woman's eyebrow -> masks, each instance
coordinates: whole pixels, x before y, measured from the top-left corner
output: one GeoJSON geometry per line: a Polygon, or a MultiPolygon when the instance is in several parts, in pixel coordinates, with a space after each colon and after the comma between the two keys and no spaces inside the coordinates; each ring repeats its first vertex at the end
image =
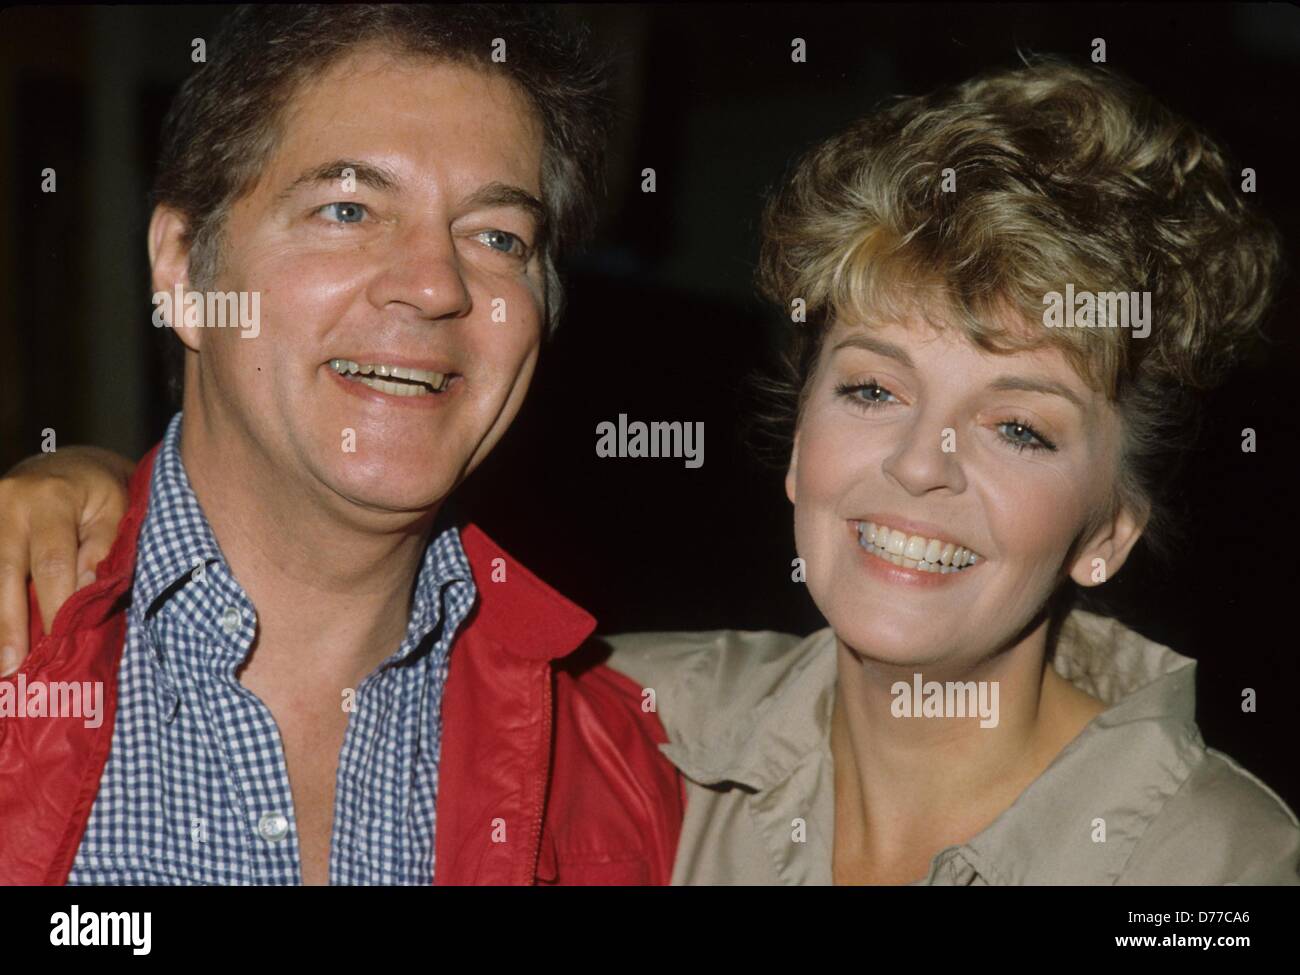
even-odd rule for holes
{"type": "Polygon", "coordinates": [[[276,195],[276,202],[283,201],[303,186],[329,182],[342,182],[346,175],[350,175],[357,183],[378,191],[391,192],[399,188],[400,180],[396,173],[386,168],[354,160],[336,159],[310,168],[302,173],[276,195]]]}
{"type": "Polygon", "coordinates": [[[844,339],[833,347],[832,352],[837,352],[844,347],[856,347],[871,351],[886,357],[895,359],[908,368],[914,368],[914,364],[906,351],[900,346],[867,334],[855,334],[844,339]]]}
{"type": "Polygon", "coordinates": [[[1087,413],[1085,405],[1081,399],[1065,385],[1046,378],[1004,375],[992,381],[989,385],[990,389],[1002,391],[1027,391],[1060,396],[1073,403],[1080,412],[1087,413]]]}
{"type": "MultiPolygon", "coordinates": [[[[1086,413],[1087,409],[1082,399],[1064,384],[1042,377],[1003,375],[991,381],[988,388],[997,391],[1027,391],[1059,396],[1070,402],[1081,412],[1086,413]]],[[[845,347],[861,348],[894,359],[909,368],[915,368],[910,356],[901,346],[867,334],[857,334],[845,338],[833,347],[833,353],[845,347]]]]}

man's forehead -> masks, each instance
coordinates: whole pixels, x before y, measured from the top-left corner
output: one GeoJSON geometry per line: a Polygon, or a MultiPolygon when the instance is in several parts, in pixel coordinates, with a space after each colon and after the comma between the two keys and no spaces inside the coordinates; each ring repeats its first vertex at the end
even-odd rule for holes
{"type": "Polygon", "coordinates": [[[466,56],[426,54],[402,49],[383,41],[376,40],[354,44],[346,51],[332,58],[326,68],[308,77],[304,88],[329,85],[345,80],[356,83],[378,78],[385,83],[391,74],[398,73],[435,78],[438,86],[451,84],[481,91],[499,98],[500,82],[510,82],[510,77],[489,63],[475,61],[466,56]]]}
{"type": "Polygon", "coordinates": [[[394,54],[386,49],[367,46],[345,56],[327,72],[299,87],[288,104],[272,168],[294,170],[277,174],[279,181],[299,178],[305,165],[321,166],[340,158],[369,156],[382,170],[381,157],[433,152],[441,162],[463,159],[492,170],[492,177],[539,193],[542,127],[530,100],[506,77],[469,64],[394,54]]]}

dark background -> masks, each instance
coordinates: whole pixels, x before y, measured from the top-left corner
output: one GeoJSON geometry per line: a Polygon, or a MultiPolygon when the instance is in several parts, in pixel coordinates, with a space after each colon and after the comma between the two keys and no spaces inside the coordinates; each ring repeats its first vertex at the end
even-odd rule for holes
{"type": "MultiPolygon", "coordinates": [[[[916,93],[1016,62],[1016,50],[1056,53],[1086,64],[1093,37],[1105,38],[1109,62],[1218,136],[1239,163],[1258,172],[1258,199],[1283,230],[1292,262],[1300,235],[1295,101],[1300,60],[1300,10],[1283,5],[750,5],[586,6],[563,8],[619,53],[622,121],[613,134],[609,200],[598,244],[570,269],[570,309],[514,430],[459,495],[460,506],[523,562],[597,616],[603,629],[770,628],[807,632],[823,624],[803,587],[789,579],[794,539],[779,470],[759,464],[740,436],[751,409],[744,378],[763,362],[781,320],[753,299],[752,276],[762,195],[799,151],[869,110],[886,93],[916,93]],[[621,413],[640,420],[704,421],[705,465],[688,470],[680,460],[597,459],[595,425],[621,413]],[[640,171],[649,165],[657,172],[657,194],[640,193],[640,171]],[[807,40],[808,64],[790,62],[793,37],[807,40]]],[[[0,470],[39,449],[42,428],[55,428],[61,445],[88,441],[138,456],[160,436],[170,412],[159,348],[175,338],[149,326],[145,205],[163,112],[189,70],[191,38],[211,38],[224,7],[11,8],[0,20],[0,470]],[[58,193],[40,193],[40,171],[48,165],[58,173],[58,193]]],[[[1104,588],[1114,613],[1145,634],[1199,660],[1199,720],[1208,743],[1228,752],[1300,807],[1300,656],[1290,617],[1297,585],[1294,489],[1297,278],[1292,274],[1271,321],[1272,346],[1209,401],[1208,424],[1183,486],[1196,537],[1187,558],[1171,570],[1156,570],[1140,556],[1104,588]],[[1242,428],[1257,430],[1258,452],[1240,452],[1242,428]],[[1245,687],[1258,691],[1259,713],[1241,713],[1245,687]]]]}

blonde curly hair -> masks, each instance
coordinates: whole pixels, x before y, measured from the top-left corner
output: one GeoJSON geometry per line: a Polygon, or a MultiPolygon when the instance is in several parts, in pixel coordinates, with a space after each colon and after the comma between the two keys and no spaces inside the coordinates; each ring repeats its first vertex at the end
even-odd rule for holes
{"type": "Polygon", "coordinates": [[[984,75],[934,94],[898,99],[812,148],[797,163],[765,206],[757,278],[760,291],[788,315],[795,298],[805,302],[806,322],[791,327],[783,380],[768,387],[783,395],[787,436],[796,427],[824,335],[839,317],[863,323],[901,321],[918,313],[932,328],[960,329],[977,347],[997,354],[1054,345],[1086,383],[1117,405],[1125,432],[1114,499],[1146,520],[1145,543],[1166,558],[1178,527],[1162,500],[1197,432],[1195,396],[1219,384],[1261,336],[1260,324],[1278,281],[1282,254],[1278,233],[1246,198],[1219,145],[1133,82],[1103,67],[1078,67],[1050,57],[1035,57],[1022,67],[984,75]],[[1068,285],[1089,292],[1150,292],[1154,318],[1146,338],[1127,328],[1047,328],[1042,326],[1045,296],[1068,285]]]}

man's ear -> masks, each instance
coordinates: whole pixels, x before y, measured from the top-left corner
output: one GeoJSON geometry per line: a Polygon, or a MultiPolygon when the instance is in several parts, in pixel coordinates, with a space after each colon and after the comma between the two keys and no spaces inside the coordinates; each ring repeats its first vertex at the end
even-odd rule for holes
{"type": "Polygon", "coordinates": [[[1136,514],[1127,507],[1120,504],[1114,514],[1104,520],[1083,543],[1078,556],[1070,567],[1069,574],[1080,586],[1089,587],[1099,585],[1114,577],[1125,562],[1142,533],[1147,520],[1145,514],[1136,514]]]}
{"type": "Polygon", "coordinates": [[[793,505],[796,498],[797,464],[799,442],[799,433],[795,432],[789,465],[785,479],[785,486],[787,497],[793,505]]]}
{"type": "MultiPolygon", "coordinates": [[[[160,204],[153,211],[147,237],[154,294],[167,294],[169,303],[174,298],[176,286],[180,284],[183,294],[188,294],[190,285],[189,276],[189,248],[184,240],[189,224],[182,214],[170,207],[160,204]]],[[[168,306],[171,314],[163,316],[189,350],[198,352],[201,342],[202,328],[185,327],[185,308],[168,306]]]]}

